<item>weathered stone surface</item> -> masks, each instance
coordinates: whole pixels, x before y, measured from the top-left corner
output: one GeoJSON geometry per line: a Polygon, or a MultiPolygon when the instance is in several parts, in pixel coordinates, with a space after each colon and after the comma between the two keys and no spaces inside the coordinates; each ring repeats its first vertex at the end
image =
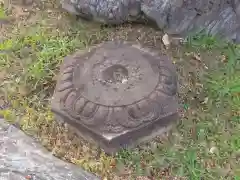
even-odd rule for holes
{"type": "Polygon", "coordinates": [[[65,162],[58,159],[41,147],[32,139],[26,135],[21,131],[13,126],[5,123],[3,119],[0,119],[0,180],[27,180],[25,179],[34,180],[97,180],[100,179],[84,171],[80,168],[73,165],[65,162]]]}
{"type": "Polygon", "coordinates": [[[133,21],[139,19],[141,15],[141,11],[140,7],[141,5],[140,0],[62,0],[62,4],[63,8],[72,13],[80,16],[86,19],[90,20],[94,20],[102,23],[115,24],[119,24],[123,23],[127,21],[133,21]]]}
{"type": "Polygon", "coordinates": [[[155,21],[156,21],[160,28],[161,28],[170,34],[177,35],[181,35],[185,36],[190,32],[199,31],[203,30],[207,33],[225,38],[229,40],[237,41],[237,28],[240,27],[240,20],[237,14],[235,9],[240,2],[234,2],[230,0],[187,0],[183,1],[161,0],[143,0],[142,5],[142,10],[146,16],[155,21]]]}
{"type": "Polygon", "coordinates": [[[192,32],[203,30],[212,35],[218,35],[228,40],[239,42],[239,31],[237,30],[240,26],[240,1],[236,0],[63,0],[63,8],[70,12],[89,19],[104,23],[119,24],[128,21],[135,21],[146,17],[156,22],[160,29],[164,30],[167,34],[185,36],[192,32]]]}
{"type": "Polygon", "coordinates": [[[161,134],[173,121],[177,119],[177,103],[175,97],[177,90],[177,79],[175,70],[170,60],[165,56],[159,56],[137,46],[123,42],[105,42],[95,47],[91,48],[89,52],[79,52],[71,56],[66,57],[61,68],[59,78],[53,98],[52,103],[52,110],[56,115],[57,119],[65,122],[76,128],[76,132],[86,139],[96,142],[108,153],[113,153],[122,147],[137,143],[145,138],[150,137],[156,134],[161,134]]]}

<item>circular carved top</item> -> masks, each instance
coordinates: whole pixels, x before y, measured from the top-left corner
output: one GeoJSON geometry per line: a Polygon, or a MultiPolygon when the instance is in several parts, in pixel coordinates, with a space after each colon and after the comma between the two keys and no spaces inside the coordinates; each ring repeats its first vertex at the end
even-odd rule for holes
{"type": "Polygon", "coordinates": [[[159,80],[159,72],[154,71],[147,59],[143,54],[139,53],[139,50],[135,48],[127,48],[123,45],[118,46],[118,48],[114,47],[110,44],[106,44],[105,46],[100,47],[93,52],[84,65],[79,62],[73,71],[73,83],[75,88],[80,90],[81,95],[92,102],[103,105],[108,106],[121,106],[133,104],[147,96],[152,92],[157,85],[159,80]]]}
{"type": "Polygon", "coordinates": [[[133,128],[147,122],[154,121],[162,115],[168,112],[163,112],[163,101],[176,95],[177,85],[176,75],[173,66],[167,57],[160,57],[150,52],[128,43],[118,42],[106,42],[91,49],[87,52],[79,52],[72,56],[66,58],[60,71],[60,77],[57,86],[57,94],[55,98],[59,98],[60,106],[75,122],[90,126],[94,126],[100,131],[115,132],[119,132],[123,131],[127,128],[133,128]]]}

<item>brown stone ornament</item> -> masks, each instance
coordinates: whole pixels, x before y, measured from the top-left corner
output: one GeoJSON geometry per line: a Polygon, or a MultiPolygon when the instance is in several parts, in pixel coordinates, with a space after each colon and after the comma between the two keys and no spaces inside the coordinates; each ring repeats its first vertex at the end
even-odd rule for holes
{"type": "Polygon", "coordinates": [[[134,144],[135,145],[144,140],[155,137],[166,131],[173,121],[178,119],[176,94],[177,92],[177,76],[173,65],[167,56],[159,56],[148,50],[133,44],[120,41],[110,41],[101,44],[92,48],[87,52],[81,51],[65,58],[60,70],[60,72],[52,102],[52,110],[56,116],[56,119],[69,125],[75,129],[77,134],[90,141],[94,141],[107,153],[113,153],[117,151],[122,147],[127,147],[134,144]]]}

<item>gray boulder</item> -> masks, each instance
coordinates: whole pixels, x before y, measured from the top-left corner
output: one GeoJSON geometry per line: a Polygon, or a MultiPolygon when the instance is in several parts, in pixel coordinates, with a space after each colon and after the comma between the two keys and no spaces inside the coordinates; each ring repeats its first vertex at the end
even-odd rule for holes
{"type": "Polygon", "coordinates": [[[0,180],[27,180],[25,179],[33,180],[101,180],[97,177],[72,164],[63,161],[53,156],[51,152],[49,152],[41,146],[35,141],[21,131],[12,125],[7,124],[1,117],[0,120],[0,180]]]}
{"type": "Polygon", "coordinates": [[[62,0],[62,7],[68,11],[69,12],[77,15],[81,17],[89,20],[93,20],[101,23],[110,24],[121,24],[128,21],[134,21],[140,18],[141,18],[141,1],[139,0],[62,0]]]}
{"type": "Polygon", "coordinates": [[[239,42],[240,36],[239,32],[240,26],[240,0],[62,0],[62,7],[71,13],[73,13],[87,19],[103,23],[112,24],[120,24],[126,22],[130,22],[145,18],[155,21],[159,28],[172,35],[187,36],[190,32],[201,31],[203,30],[212,35],[217,35],[228,40],[239,42]]]}
{"type": "Polygon", "coordinates": [[[190,32],[199,31],[204,31],[209,34],[213,35],[217,35],[221,37],[225,38],[229,40],[237,41],[239,35],[237,30],[240,26],[240,19],[238,14],[240,14],[240,2],[233,0],[143,0],[142,4],[141,9],[146,16],[151,19],[157,22],[158,26],[169,34],[185,36],[190,32]]]}

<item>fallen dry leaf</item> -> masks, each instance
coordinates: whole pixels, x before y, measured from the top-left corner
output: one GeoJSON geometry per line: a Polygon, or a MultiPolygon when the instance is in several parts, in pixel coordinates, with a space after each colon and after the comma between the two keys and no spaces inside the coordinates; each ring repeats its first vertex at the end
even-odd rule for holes
{"type": "Polygon", "coordinates": [[[169,48],[170,44],[170,39],[168,35],[169,34],[164,34],[162,38],[162,41],[166,48],[169,48]]]}
{"type": "Polygon", "coordinates": [[[201,55],[198,53],[199,54],[193,53],[193,58],[196,60],[201,61],[201,55]]]}
{"type": "Polygon", "coordinates": [[[2,81],[6,78],[7,74],[6,70],[1,70],[0,73],[0,81],[2,81]]]}
{"type": "Polygon", "coordinates": [[[28,95],[29,91],[27,88],[28,87],[23,86],[19,86],[21,87],[18,87],[18,92],[21,96],[25,96],[28,95]]]}
{"type": "Polygon", "coordinates": [[[221,55],[220,59],[222,63],[226,63],[227,61],[227,57],[225,55],[221,55]]]}

